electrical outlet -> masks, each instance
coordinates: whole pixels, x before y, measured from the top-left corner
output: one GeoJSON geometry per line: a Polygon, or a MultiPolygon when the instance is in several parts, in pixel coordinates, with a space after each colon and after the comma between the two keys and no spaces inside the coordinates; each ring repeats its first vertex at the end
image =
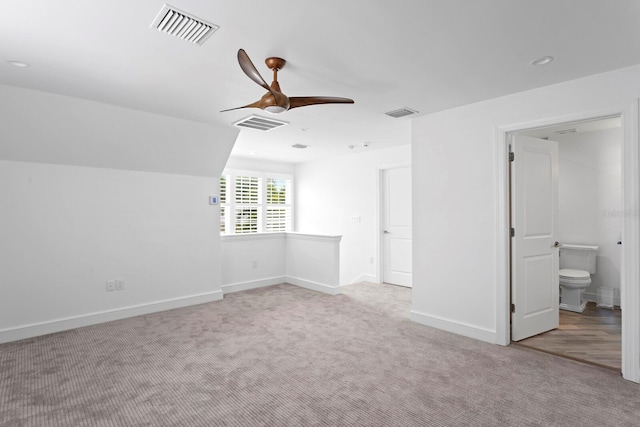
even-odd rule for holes
{"type": "Polygon", "coordinates": [[[374,264],[374,257],[370,257],[369,259],[369,263],[372,264],[374,264]]]}
{"type": "Polygon", "coordinates": [[[258,262],[257,260],[253,260],[252,263],[252,268],[255,269],[258,267],[258,262]]]}
{"type": "Polygon", "coordinates": [[[106,292],[111,292],[115,291],[115,281],[111,280],[106,282],[106,292]]]}
{"type": "Polygon", "coordinates": [[[116,291],[120,291],[124,290],[124,279],[116,279],[115,282],[115,289],[116,291]]]}

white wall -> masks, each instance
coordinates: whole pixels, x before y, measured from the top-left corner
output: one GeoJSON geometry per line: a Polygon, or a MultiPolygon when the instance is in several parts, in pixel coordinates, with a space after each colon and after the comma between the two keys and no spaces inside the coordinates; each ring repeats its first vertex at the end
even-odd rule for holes
{"type": "Polygon", "coordinates": [[[222,287],[224,294],[282,283],[287,283],[330,294],[336,294],[340,291],[338,282],[339,270],[340,236],[328,236],[278,232],[279,233],[255,233],[240,235],[230,235],[222,236],[222,287]]]}
{"type": "Polygon", "coordinates": [[[617,242],[621,240],[622,226],[622,185],[621,166],[622,128],[553,136],[553,139],[559,142],[559,241],[566,243],[591,244],[599,246],[596,272],[592,277],[592,285],[584,292],[588,300],[596,301],[597,287],[603,286],[616,288],[617,305],[619,305],[620,273],[621,250],[617,242]]]}
{"type": "Polygon", "coordinates": [[[286,233],[260,233],[256,234],[234,235],[221,236],[222,287],[224,292],[228,293],[281,283],[285,282],[286,256],[285,248],[286,240],[286,233]]]}
{"type": "Polygon", "coordinates": [[[297,164],[295,168],[295,230],[299,232],[338,235],[343,235],[340,250],[340,284],[344,285],[363,280],[377,280],[376,264],[380,233],[378,222],[379,180],[379,170],[387,167],[411,165],[411,149],[409,145],[351,154],[339,157],[297,164]],[[361,222],[353,222],[353,217],[359,217],[361,222]]]}
{"type": "Polygon", "coordinates": [[[306,288],[331,294],[339,294],[340,248],[341,236],[326,236],[297,233],[287,233],[286,252],[286,274],[288,282],[306,288]]]}
{"type": "Polygon", "coordinates": [[[12,340],[118,318],[221,298],[218,207],[208,205],[208,196],[217,194],[220,174],[235,140],[237,130],[171,118],[63,96],[0,86],[0,290],[0,342],[12,340]],[[125,279],[125,291],[105,292],[105,281],[125,279]]]}
{"type": "Polygon", "coordinates": [[[202,176],[219,176],[227,160],[239,130],[230,125],[218,126],[190,121],[54,94],[0,85],[0,159],[33,162],[39,162],[202,176]]]}
{"type": "MultiPolygon", "coordinates": [[[[597,115],[615,108],[626,108],[635,103],[640,94],[640,66],[628,68],[490,100],[416,118],[412,127],[414,256],[412,320],[488,341],[499,342],[496,332],[497,324],[496,284],[501,282],[496,240],[504,232],[497,230],[499,211],[498,177],[506,165],[496,160],[498,127],[528,125],[561,117],[574,118],[577,113],[597,115]]],[[[630,206],[635,212],[638,206],[630,206]]]]}
{"type": "Polygon", "coordinates": [[[281,162],[277,162],[259,159],[245,158],[247,157],[230,156],[225,166],[225,169],[230,169],[254,171],[277,174],[279,173],[293,175],[295,171],[295,166],[293,163],[281,162]]]}

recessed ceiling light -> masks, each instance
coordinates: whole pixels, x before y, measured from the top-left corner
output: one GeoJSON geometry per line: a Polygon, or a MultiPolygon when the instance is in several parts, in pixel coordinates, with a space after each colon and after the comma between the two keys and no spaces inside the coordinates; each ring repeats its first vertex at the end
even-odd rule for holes
{"type": "Polygon", "coordinates": [[[26,68],[30,67],[30,64],[23,62],[15,60],[8,60],[7,63],[9,63],[9,64],[19,68],[26,68]]]}
{"type": "Polygon", "coordinates": [[[539,66],[546,65],[552,62],[555,59],[551,56],[543,56],[541,57],[533,60],[530,64],[534,66],[539,66]]]}

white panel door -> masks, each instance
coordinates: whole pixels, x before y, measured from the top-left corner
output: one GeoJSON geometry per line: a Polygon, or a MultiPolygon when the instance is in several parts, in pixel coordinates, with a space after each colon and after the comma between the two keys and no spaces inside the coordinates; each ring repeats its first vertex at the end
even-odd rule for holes
{"type": "Polygon", "coordinates": [[[412,229],[411,196],[411,167],[406,167],[383,170],[383,282],[410,287],[412,286],[412,229]]]}
{"type": "Polygon", "coordinates": [[[511,222],[515,232],[512,241],[512,276],[511,280],[512,292],[511,299],[513,306],[511,334],[513,342],[557,328],[559,324],[559,254],[557,239],[558,205],[558,142],[517,135],[512,139],[512,150],[515,159],[511,163],[511,222]]]}

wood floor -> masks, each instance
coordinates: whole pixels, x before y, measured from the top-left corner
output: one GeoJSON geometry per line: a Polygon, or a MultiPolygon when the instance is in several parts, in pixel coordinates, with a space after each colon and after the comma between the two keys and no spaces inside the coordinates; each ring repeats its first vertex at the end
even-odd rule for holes
{"type": "Polygon", "coordinates": [[[573,359],[620,371],[621,367],[621,312],[619,307],[614,310],[596,307],[595,303],[589,302],[583,314],[560,310],[560,328],[515,343],[522,346],[573,359]]]}

